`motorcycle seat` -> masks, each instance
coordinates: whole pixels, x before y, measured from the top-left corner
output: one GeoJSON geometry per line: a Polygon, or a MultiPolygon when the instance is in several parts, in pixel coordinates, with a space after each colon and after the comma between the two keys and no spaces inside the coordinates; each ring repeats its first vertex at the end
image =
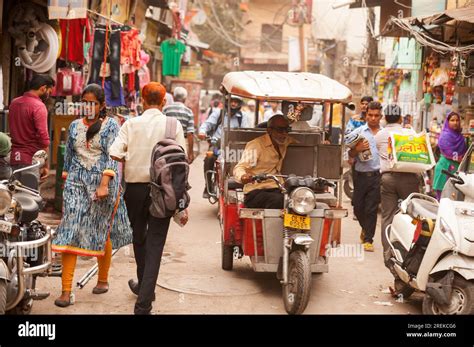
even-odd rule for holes
{"type": "Polygon", "coordinates": [[[40,198],[32,196],[28,194],[22,193],[17,193],[13,196],[21,206],[21,211],[19,216],[18,221],[23,223],[27,223],[31,222],[37,218],[39,213],[40,207],[39,202],[40,204],[40,198]]]}
{"type": "Polygon", "coordinates": [[[411,217],[416,218],[428,218],[436,221],[439,205],[433,202],[422,199],[417,198],[413,198],[408,205],[407,212],[411,217]]]}
{"type": "Polygon", "coordinates": [[[238,183],[234,178],[229,178],[227,182],[227,184],[228,190],[232,190],[243,189],[244,185],[242,183],[238,183]]]}

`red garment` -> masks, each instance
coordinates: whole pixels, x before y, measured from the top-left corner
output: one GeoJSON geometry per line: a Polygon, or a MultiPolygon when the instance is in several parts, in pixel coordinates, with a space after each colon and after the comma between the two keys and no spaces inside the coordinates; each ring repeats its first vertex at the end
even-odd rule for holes
{"type": "Polygon", "coordinates": [[[61,33],[62,39],[62,48],[60,58],[66,60],[77,63],[83,66],[84,62],[84,42],[90,42],[91,40],[89,20],[87,19],[72,19],[70,20],[60,20],[61,33]],[[67,29],[69,23],[69,36],[67,33],[67,29]],[[68,46],[67,49],[67,57],[66,54],[66,45],[68,46]],[[84,33],[84,28],[85,30],[85,36],[84,33]]]}
{"type": "Polygon", "coordinates": [[[129,93],[131,93],[135,91],[135,73],[132,73],[128,74],[128,84],[127,89],[129,93]]]}
{"type": "Polygon", "coordinates": [[[56,77],[56,84],[52,92],[51,96],[58,96],[79,95],[82,93],[83,85],[83,79],[82,75],[80,71],[74,71],[69,68],[59,68],[56,77]]]}
{"type": "Polygon", "coordinates": [[[23,95],[14,99],[10,104],[8,116],[11,140],[12,144],[10,161],[11,165],[17,165],[22,164],[31,165],[33,154],[39,150],[45,149],[50,145],[50,140],[48,130],[48,113],[45,105],[40,98],[32,93],[28,92],[23,95]]]}
{"type": "Polygon", "coordinates": [[[121,58],[120,62],[122,66],[123,64],[124,73],[129,73],[134,72],[141,67],[140,50],[141,52],[141,42],[139,39],[139,31],[136,29],[132,29],[129,31],[121,31],[121,58]]]}

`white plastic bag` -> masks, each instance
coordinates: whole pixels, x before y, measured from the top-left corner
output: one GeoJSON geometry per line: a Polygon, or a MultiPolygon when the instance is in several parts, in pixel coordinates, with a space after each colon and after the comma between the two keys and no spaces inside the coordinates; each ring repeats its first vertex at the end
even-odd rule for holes
{"type": "Polygon", "coordinates": [[[187,224],[188,220],[188,212],[186,208],[185,210],[176,212],[173,217],[174,222],[180,226],[180,227],[184,227],[187,224]]]}

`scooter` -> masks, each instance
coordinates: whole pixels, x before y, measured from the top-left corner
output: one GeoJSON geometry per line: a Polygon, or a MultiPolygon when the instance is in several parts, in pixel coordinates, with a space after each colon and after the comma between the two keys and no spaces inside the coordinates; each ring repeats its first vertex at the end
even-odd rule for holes
{"type": "Polygon", "coordinates": [[[416,193],[412,194],[401,203],[399,212],[395,216],[391,225],[386,228],[385,232],[390,247],[391,255],[389,267],[395,278],[395,294],[401,299],[408,298],[416,289],[425,293],[422,308],[423,314],[441,314],[445,315],[460,314],[474,314],[474,174],[461,172],[453,175],[447,171],[442,172],[449,176],[453,187],[466,196],[464,201],[455,201],[445,197],[441,198],[440,202],[430,196],[416,193]]]}
{"type": "Polygon", "coordinates": [[[51,273],[52,257],[51,243],[56,231],[36,220],[44,203],[38,191],[17,180],[17,176],[22,172],[44,165],[46,152],[38,151],[33,158],[34,165],[12,172],[11,177],[0,181],[0,314],[10,313],[17,314],[30,314],[34,300],[41,300],[47,298],[50,294],[36,291],[36,276],[45,276],[51,273]]]}

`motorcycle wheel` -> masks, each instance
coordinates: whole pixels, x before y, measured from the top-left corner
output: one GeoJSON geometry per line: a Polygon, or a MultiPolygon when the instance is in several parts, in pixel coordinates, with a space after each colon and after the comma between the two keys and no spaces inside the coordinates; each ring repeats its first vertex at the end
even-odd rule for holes
{"type": "Polygon", "coordinates": [[[311,289],[311,279],[312,279],[309,259],[306,253],[301,250],[296,250],[290,254],[289,262],[288,277],[289,283],[283,286],[283,299],[286,312],[291,315],[298,314],[302,314],[307,306],[309,300],[311,289]]]}
{"type": "Polygon", "coordinates": [[[5,312],[7,301],[7,284],[6,280],[0,280],[0,315],[6,314],[5,313],[5,312]]]}
{"type": "Polygon", "coordinates": [[[346,175],[344,175],[343,190],[345,194],[348,198],[352,200],[354,188],[353,185],[352,175],[350,173],[346,175]]]}
{"type": "Polygon", "coordinates": [[[470,315],[474,314],[474,283],[466,280],[460,276],[456,274],[453,282],[452,289],[451,300],[449,305],[438,305],[429,295],[425,295],[423,302],[422,309],[423,314],[428,315],[470,315]]]}
{"type": "Polygon", "coordinates": [[[221,246],[222,254],[222,269],[227,271],[231,271],[233,268],[233,247],[231,246],[227,246],[222,243],[222,248],[221,246]]]}

